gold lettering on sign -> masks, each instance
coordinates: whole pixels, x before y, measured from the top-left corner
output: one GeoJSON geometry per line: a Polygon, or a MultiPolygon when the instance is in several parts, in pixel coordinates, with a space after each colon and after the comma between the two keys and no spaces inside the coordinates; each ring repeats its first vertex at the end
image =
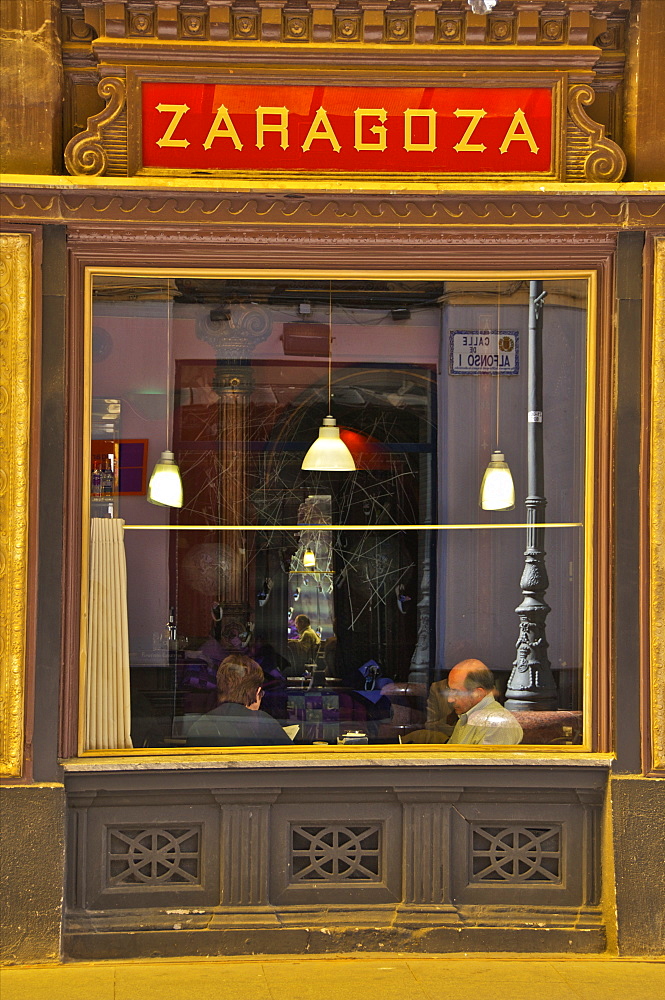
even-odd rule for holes
{"type": "Polygon", "coordinates": [[[256,107],[256,145],[259,150],[265,146],[264,139],[265,132],[278,132],[281,136],[280,144],[282,149],[287,149],[289,144],[288,139],[288,116],[289,112],[286,107],[256,107]],[[272,117],[276,116],[279,117],[279,123],[270,123],[265,120],[268,116],[272,117]]]}
{"type": "Polygon", "coordinates": [[[520,108],[515,111],[512,122],[500,147],[500,151],[502,154],[507,151],[511,142],[516,141],[526,141],[532,153],[537,154],[539,150],[526,119],[524,111],[520,108]],[[517,128],[520,127],[522,131],[518,133],[517,128]]]}
{"type": "Polygon", "coordinates": [[[216,138],[231,138],[236,150],[242,150],[243,146],[229,113],[227,108],[223,104],[218,107],[214,121],[203,144],[204,149],[209,150],[216,138]],[[219,128],[223,124],[226,128],[219,128]]]}
{"type": "Polygon", "coordinates": [[[186,104],[172,105],[160,104],[155,107],[158,112],[171,112],[173,116],[164,134],[156,143],[160,147],[188,147],[189,143],[188,139],[173,139],[172,137],[179,123],[184,116],[190,109],[186,104]]]}
{"type": "Polygon", "coordinates": [[[433,109],[406,109],[404,120],[404,149],[408,151],[434,151],[436,148],[436,111],[433,109]],[[412,122],[414,118],[426,118],[428,122],[428,141],[423,143],[418,143],[413,140],[412,133],[412,122]]]}
{"type": "Polygon", "coordinates": [[[477,126],[486,113],[486,109],[472,109],[468,110],[456,109],[453,114],[457,117],[468,117],[472,119],[466,131],[460,141],[453,148],[458,152],[484,152],[486,147],[483,143],[473,144],[469,142],[477,126]]]}
{"type": "Polygon", "coordinates": [[[378,118],[381,123],[386,122],[387,114],[385,109],[377,109],[357,108],[354,113],[355,131],[355,148],[359,151],[384,151],[387,146],[387,132],[386,127],[382,124],[376,124],[369,127],[369,131],[378,136],[378,142],[372,143],[363,142],[363,122],[365,118],[372,117],[378,118]]]}
{"type": "Polygon", "coordinates": [[[321,106],[316,113],[301,149],[305,152],[309,150],[314,139],[327,139],[335,152],[340,152],[341,146],[329,120],[326,110],[321,106]]]}

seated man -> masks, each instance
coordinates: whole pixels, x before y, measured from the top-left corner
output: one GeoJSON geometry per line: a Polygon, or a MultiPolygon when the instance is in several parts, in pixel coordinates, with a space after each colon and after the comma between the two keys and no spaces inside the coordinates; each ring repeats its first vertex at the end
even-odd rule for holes
{"type": "Polygon", "coordinates": [[[300,671],[307,664],[315,661],[319,646],[320,641],[318,636],[311,626],[310,620],[308,616],[304,614],[299,614],[295,619],[294,623],[298,632],[298,639],[289,639],[289,647],[295,654],[295,665],[300,671]]]}
{"type": "Polygon", "coordinates": [[[425,731],[430,734],[428,739],[422,739],[421,742],[447,742],[456,726],[452,707],[447,700],[448,685],[446,681],[432,683],[428,697],[425,731]]]}
{"type": "Polygon", "coordinates": [[[275,719],[260,710],[264,673],[259,664],[246,655],[234,653],[224,659],[220,665],[217,674],[218,704],[215,708],[195,721],[187,732],[187,746],[257,746],[292,745],[288,735],[275,719]]]}
{"type": "Polygon", "coordinates": [[[442,681],[432,687],[443,687],[442,693],[457,715],[458,720],[447,743],[451,744],[508,745],[521,743],[523,731],[515,716],[494,699],[495,681],[492,673],[480,660],[468,659],[460,662],[450,671],[445,688],[442,681]]]}

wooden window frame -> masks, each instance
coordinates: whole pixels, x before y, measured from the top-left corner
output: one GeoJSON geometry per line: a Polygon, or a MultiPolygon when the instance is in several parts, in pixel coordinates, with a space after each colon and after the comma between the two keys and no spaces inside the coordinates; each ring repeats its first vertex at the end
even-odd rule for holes
{"type": "MultiPolygon", "coordinates": [[[[585,697],[591,698],[590,746],[569,760],[588,761],[590,753],[607,754],[612,750],[612,541],[614,529],[612,507],[613,404],[612,384],[615,331],[613,322],[615,234],[596,230],[591,232],[575,229],[539,230],[536,241],[532,230],[468,228],[445,236],[436,227],[399,229],[387,239],[381,227],[343,227],[321,231],[266,226],[251,235],[228,226],[202,232],[192,241],[192,230],[165,229],[152,231],[113,228],[108,234],[98,230],[96,239],[87,227],[69,228],[68,261],[69,287],[67,353],[68,381],[65,508],[65,569],[63,611],[63,662],[60,747],[61,758],[75,757],[78,751],[78,722],[80,707],[79,673],[81,658],[80,608],[81,596],[83,448],[81,438],[86,370],[85,315],[90,308],[87,268],[124,267],[140,272],[156,268],[179,269],[311,269],[352,270],[399,271],[471,272],[478,274],[505,271],[592,273],[596,274],[595,419],[593,434],[594,491],[592,553],[593,602],[588,611],[592,616],[591,678],[585,683],[585,697]],[[501,268],[495,266],[500,246],[501,268]]],[[[427,751],[433,765],[441,758],[427,751]]]]}

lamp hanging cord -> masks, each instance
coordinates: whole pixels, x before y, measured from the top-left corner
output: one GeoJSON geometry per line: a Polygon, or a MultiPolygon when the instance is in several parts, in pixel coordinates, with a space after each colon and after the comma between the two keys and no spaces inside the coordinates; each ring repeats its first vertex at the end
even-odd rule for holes
{"type": "Polygon", "coordinates": [[[497,313],[497,366],[496,405],[496,444],[495,449],[499,452],[499,427],[500,405],[500,369],[498,364],[499,360],[499,343],[501,339],[501,284],[499,281],[498,286],[497,313]]]}
{"type": "Polygon", "coordinates": [[[171,326],[172,322],[170,280],[170,276],[167,279],[167,371],[166,394],[166,440],[167,448],[172,451],[171,428],[171,393],[170,389],[171,367],[171,360],[172,348],[171,344],[172,332],[171,326]]]}
{"type": "Polygon", "coordinates": [[[329,323],[328,346],[328,415],[331,415],[331,389],[332,367],[332,280],[329,283],[329,323]]]}

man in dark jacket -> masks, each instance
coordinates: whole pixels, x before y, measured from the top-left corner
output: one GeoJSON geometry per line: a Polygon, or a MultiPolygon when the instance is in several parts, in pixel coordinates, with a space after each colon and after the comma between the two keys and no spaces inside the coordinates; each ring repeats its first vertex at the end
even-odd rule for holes
{"type": "Polygon", "coordinates": [[[267,746],[292,745],[289,737],[277,721],[260,709],[262,694],[263,671],[259,664],[249,657],[241,654],[231,654],[222,661],[217,672],[218,706],[195,721],[187,733],[187,746],[267,746]]]}

